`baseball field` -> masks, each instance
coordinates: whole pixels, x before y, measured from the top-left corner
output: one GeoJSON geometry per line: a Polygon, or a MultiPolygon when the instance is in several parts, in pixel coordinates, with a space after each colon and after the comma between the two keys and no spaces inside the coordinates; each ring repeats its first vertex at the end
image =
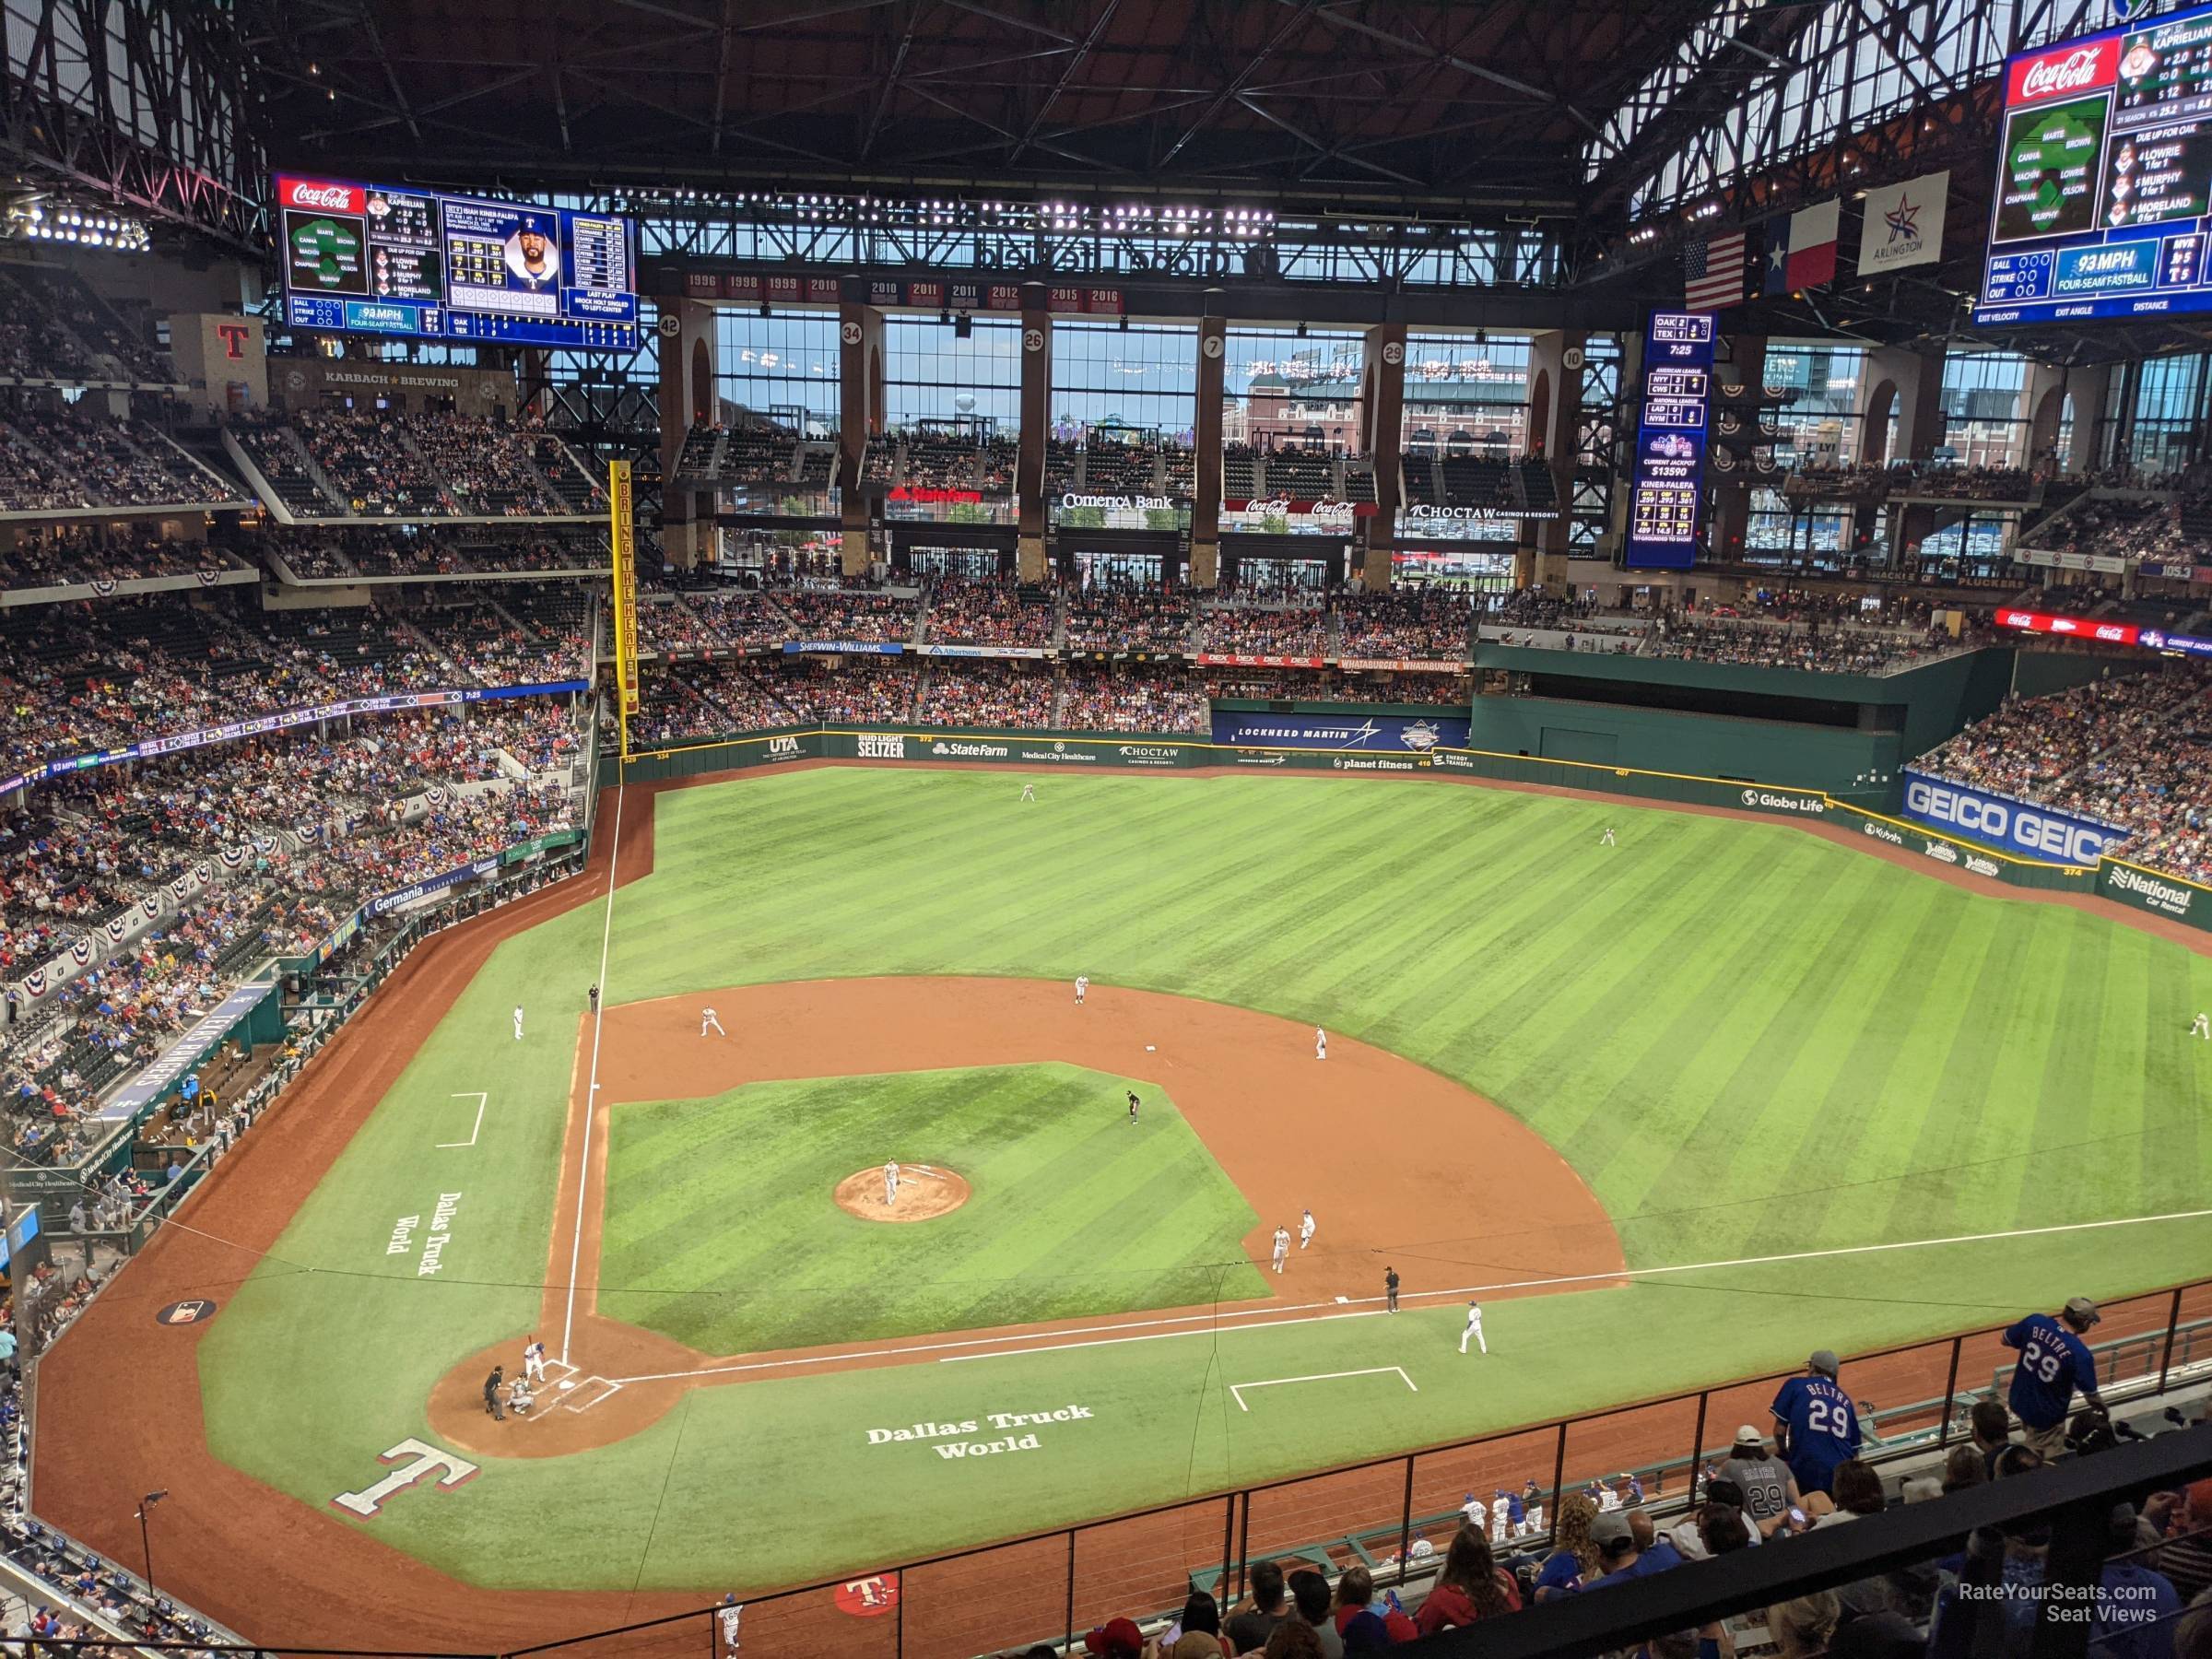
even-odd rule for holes
{"type": "MultiPolygon", "coordinates": [[[[427,947],[57,1351],[41,1374],[38,1505],[50,1519],[135,1560],[136,1494],[168,1485],[178,1592],[270,1643],[378,1630],[380,1642],[484,1647],[598,1626],[1798,1363],[1816,1346],[1851,1354],[2212,1273],[2206,1044],[2185,1033],[2212,998],[2212,961],[2097,906],[2002,897],[1788,824],[1486,787],[1324,777],[1041,778],[1033,803],[1005,772],[816,767],[606,801],[592,876],[427,947]],[[555,1359],[531,1413],[493,1421],[480,1385],[537,1334],[555,1359]],[[187,1295],[220,1304],[210,1324],[159,1329],[153,1309],[187,1295]],[[1270,1241],[1309,1208],[1315,1237],[1274,1271],[1270,1241]],[[1468,1299],[1483,1300],[1488,1353],[1459,1351],[1468,1299]]],[[[1550,1480],[1533,1444],[1491,1453],[1479,1478],[1550,1480]]],[[[1417,1507],[1452,1509],[1474,1465],[1440,1464],[1417,1507]]],[[[1197,1559],[1220,1558],[1219,1506],[1190,1516],[1197,1559]]],[[[1123,1583],[1101,1559],[1092,1618],[1123,1583]]]]}

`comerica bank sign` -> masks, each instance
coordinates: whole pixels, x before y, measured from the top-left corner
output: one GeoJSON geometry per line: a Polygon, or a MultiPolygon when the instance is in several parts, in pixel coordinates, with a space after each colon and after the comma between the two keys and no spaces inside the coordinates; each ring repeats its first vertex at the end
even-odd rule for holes
{"type": "Polygon", "coordinates": [[[1904,816],[1916,822],[1964,835],[2032,860],[2085,865],[2095,865],[2107,851],[2127,839],[2127,831],[2108,824],[1909,771],[1906,774],[1904,816]]]}

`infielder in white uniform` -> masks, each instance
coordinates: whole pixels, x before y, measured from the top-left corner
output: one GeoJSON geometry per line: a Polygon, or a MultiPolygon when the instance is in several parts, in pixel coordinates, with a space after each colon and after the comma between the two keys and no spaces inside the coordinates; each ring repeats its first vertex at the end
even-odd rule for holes
{"type": "Polygon", "coordinates": [[[1487,1343],[1483,1336],[1481,1310],[1478,1301],[1471,1300],[1468,1305],[1467,1323],[1463,1332],[1460,1351],[1463,1355],[1467,1352],[1467,1343],[1471,1337],[1477,1345],[1481,1353],[1487,1356],[1487,1343]]]}
{"type": "Polygon", "coordinates": [[[1089,982],[1087,974],[1078,974],[1075,981],[1075,1003],[1079,1006],[1084,1005],[1089,982]]]}
{"type": "Polygon", "coordinates": [[[1299,1236],[1299,1244],[1301,1251],[1307,1248],[1316,1230],[1316,1223],[1310,1208],[1302,1211],[1300,1227],[1299,1236]]]}
{"type": "Polygon", "coordinates": [[[1315,1030],[1316,1049],[1316,1060],[1326,1060],[1326,1040],[1325,1030],[1317,1026],[1315,1030]]]}
{"type": "Polygon", "coordinates": [[[2190,1036],[2212,1040],[2212,1016],[2201,1011],[2194,1018],[2190,1029],[2190,1036]]]}
{"type": "Polygon", "coordinates": [[[1279,1275],[1284,1272],[1291,1237],[1286,1228],[1278,1226],[1275,1233],[1272,1262],[1273,1270],[1279,1275]]]}
{"type": "Polygon", "coordinates": [[[545,1345],[533,1334],[524,1350],[524,1373],[526,1380],[541,1383],[545,1382],[545,1345]]]}
{"type": "Polygon", "coordinates": [[[899,1164],[895,1161],[888,1161],[883,1170],[885,1191],[885,1202],[888,1207],[894,1205],[900,1182],[900,1171],[899,1164]]]}
{"type": "Polygon", "coordinates": [[[707,1035],[710,1029],[717,1034],[726,1036],[726,1032],[720,1024],[716,1011],[711,1007],[704,1007],[702,1011],[701,1025],[700,1034],[702,1038],[707,1035]]]}
{"type": "Polygon", "coordinates": [[[514,1039],[519,1041],[524,1039],[524,1007],[518,1004],[513,1010],[512,1019],[514,1039]]]}

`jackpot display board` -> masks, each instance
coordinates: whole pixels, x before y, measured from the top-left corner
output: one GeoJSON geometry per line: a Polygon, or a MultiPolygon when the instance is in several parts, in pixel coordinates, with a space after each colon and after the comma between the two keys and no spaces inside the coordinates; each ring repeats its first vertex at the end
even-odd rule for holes
{"type": "Polygon", "coordinates": [[[633,227],[622,217],[281,173],[275,177],[287,320],[294,327],[317,331],[587,349],[634,349],[639,340],[633,227]]]}
{"type": "Polygon", "coordinates": [[[2212,214],[2212,6],[2201,6],[2014,55],[2007,62],[1995,192],[1976,324],[2125,317],[2212,310],[2212,276],[2206,261],[2207,216],[2212,214]]]}
{"type": "Polygon", "coordinates": [[[1694,563],[1708,433],[1712,370],[1715,353],[1715,313],[1653,312],[1645,335],[1637,446],[1624,563],[1636,568],[1688,569],[1694,563]]]}

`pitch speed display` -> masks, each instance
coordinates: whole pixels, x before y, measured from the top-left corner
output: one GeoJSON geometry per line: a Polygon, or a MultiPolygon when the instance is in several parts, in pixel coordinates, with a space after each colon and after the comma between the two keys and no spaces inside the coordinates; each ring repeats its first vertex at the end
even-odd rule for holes
{"type": "Polygon", "coordinates": [[[2212,273],[2206,268],[2206,229],[2212,211],[2212,6],[2201,6],[2014,55],[2007,63],[1995,192],[1982,289],[1973,316],[1977,325],[2212,311],[2212,273]]]}
{"type": "Polygon", "coordinates": [[[629,221],[615,216],[281,173],[275,180],[284,263],[286,315],[290,326],[312,331],[586,349],[634,349],[639,340],[634,237],[629,221]]]}

